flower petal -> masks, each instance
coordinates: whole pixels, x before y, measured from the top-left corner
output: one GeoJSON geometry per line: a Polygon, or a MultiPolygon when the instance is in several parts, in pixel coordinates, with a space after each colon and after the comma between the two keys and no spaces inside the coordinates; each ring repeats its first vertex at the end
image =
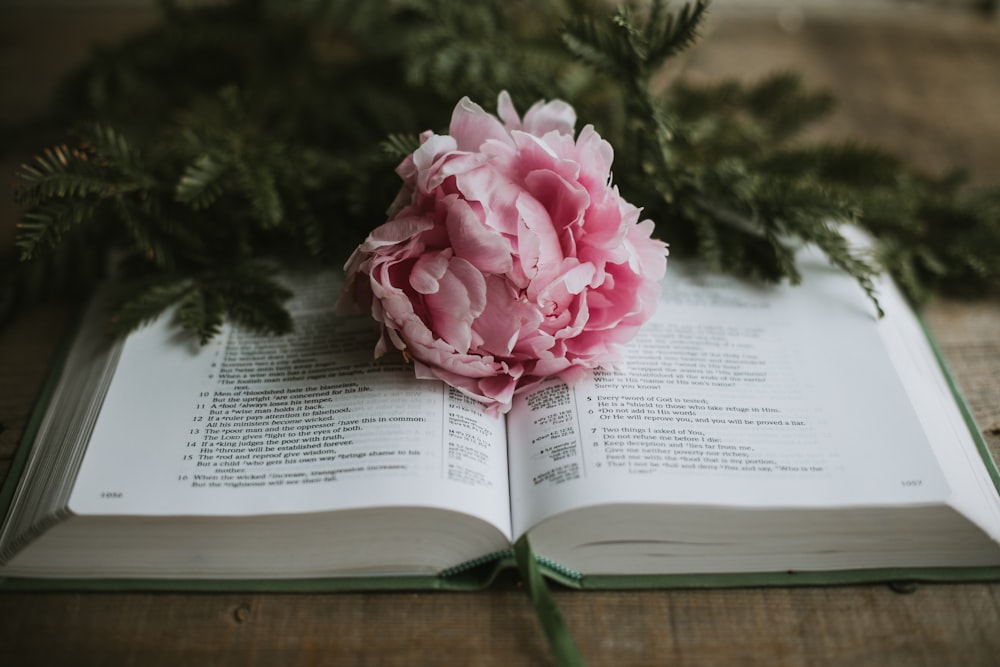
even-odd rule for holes
{"type": "Polygon", "coordinates": [[[486,112],[477,104],[471,101],[468,97],[464,97],[454,109],[449,130],[457,145],[458,151],[476,152],[488,139],[510,142],[508,132],[496,117],[486,112]]]}
{"type": "Polygon", "coordinates": [[[449,208],[446,223],[450,242],[456,256],[465,259],[483,273],[497,273],[501,274],[509,272],[513,263],[510,241],[502,235],[484,225],[468,203],[464,200],[457,198],[449,208]]]}

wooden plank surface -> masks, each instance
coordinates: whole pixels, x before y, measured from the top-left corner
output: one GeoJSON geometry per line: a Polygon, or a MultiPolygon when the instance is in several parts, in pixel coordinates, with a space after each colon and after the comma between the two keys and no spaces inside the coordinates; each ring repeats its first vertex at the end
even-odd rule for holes
{"type": "MultiPolygon", "coordinates": [[[[489,591],[467,594],[404,593],[298,594],[0,593],[0,665],[491,665],[552,664],[526,595],[511,578],[489,591]]],[[[556,591],[556,598],[591,665],[928,665],[995,665],[1000,663],[1000,584],[982,584],[617,592],[556,591]]],[[[783,30],[773,16],[716,13],[701,43],[676,69],[702,81],[734,76],[754,78],[776,70],[799,70],[810,84],[829,89],[841,100],[840,109],[816,136],[860,138],[878,142],[934,172],[961,163],[980,181],[1000,183],[1000,27],[962,14],[918,12],[853,16],[809,16],[798,31],[783,30]]],[[[147,24],[148,19],[129,12],[89,17],[0,12],[1,119],[33,112],[51,79],[82,54],[89,38],[113,38],[147,24]],[[69,53],[52,54],[37,78],[18,74],[25,53],[39,53],[42,33],[74,35],[69,53]],[[12,90],[24,90],[27,98],[12,102],[12,90]]],[[[929,306],[926,317],[996,456],[1000,448],[1000,301],[938,301],[929,306]]],[[[6,469],[67,320],[67,308],[51,307],[31,312],[0,335],[0,478],[6,469]]],[[[13,212],[0,206],[0,243],[8,242],[13,212]]]]}

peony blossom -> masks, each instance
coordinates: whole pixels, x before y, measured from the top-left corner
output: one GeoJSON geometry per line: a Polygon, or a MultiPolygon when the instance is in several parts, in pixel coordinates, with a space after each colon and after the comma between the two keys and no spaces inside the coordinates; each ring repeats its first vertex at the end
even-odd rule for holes
{"type": "Polygon", "coordinates": [[[622,358],[624,346],[654,311],[666,266],[667,244],[651,238],[654,222],[640,219],[640,210],[623,199],[611,181],[612,148],[589,124],[574,138],[575,110],[563,101],[537,102],[520,119],[507,92],[499,95],[498,118],[464,97],[454,109],[448,135],[423,132],[420,147],[396,168],[404,184],[383,225],[375,229],[346,262],[347,296],[371,312],[381,329],[376,357],[395,347],[412,361],[417,377],[440,379],[499,413],[509,409],[513,396],[555,375],[572,384],[596,368],[612,366],[622,358]]]}

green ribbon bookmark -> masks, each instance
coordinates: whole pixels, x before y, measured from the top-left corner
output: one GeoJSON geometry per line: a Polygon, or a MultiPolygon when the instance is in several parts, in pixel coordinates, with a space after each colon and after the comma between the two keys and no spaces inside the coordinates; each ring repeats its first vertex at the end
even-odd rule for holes
{"type": "Polygon", "coordinates": [[[583,667],[584,663],[573,638],[538,567],[536,559],[526,536],[522,536],[514,545],[515,558],[519,572],[535,609],[537,617],[547,638],[550,647],[559,664],[565,667],[583,667]]]}

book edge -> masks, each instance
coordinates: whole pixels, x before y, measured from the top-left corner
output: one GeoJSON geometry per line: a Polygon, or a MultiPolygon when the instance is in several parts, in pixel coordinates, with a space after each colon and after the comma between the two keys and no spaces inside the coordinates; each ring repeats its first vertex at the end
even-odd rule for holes
{"type": "Polygon", "coordinates": [[[80,332],[84,315],[88,310],[87,304],[77,309],[59,340],[55,352],[50,360],[42,384],[35,397],[31,411],[15,450],[4,480],[0,487],[0,528],[4,527],[9,520],[15,493],[20,484],[29,455],[35,444],[38,432],[66,366],[67,361],[76,339],[80,332]]]}

